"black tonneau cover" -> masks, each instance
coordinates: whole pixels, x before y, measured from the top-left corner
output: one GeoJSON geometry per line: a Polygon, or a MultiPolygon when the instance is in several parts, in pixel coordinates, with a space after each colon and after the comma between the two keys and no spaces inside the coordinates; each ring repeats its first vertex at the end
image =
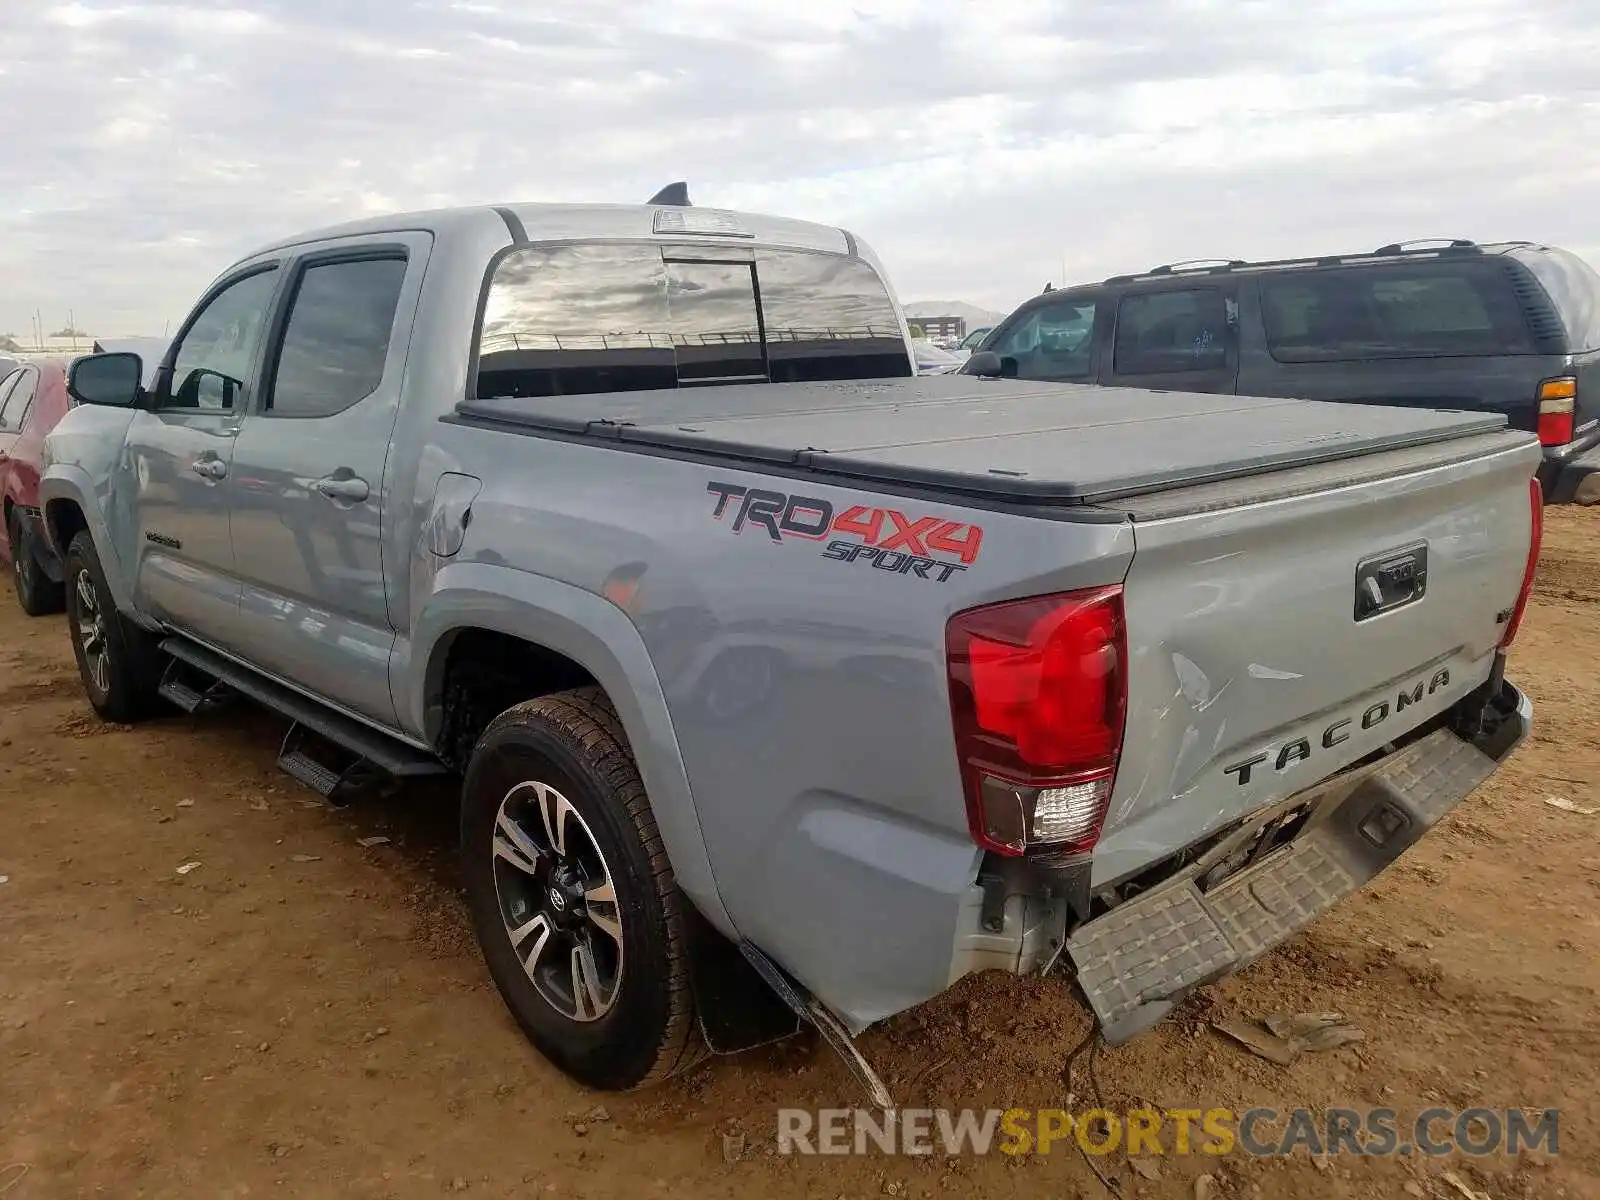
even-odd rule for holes
{"type": "Polygon", "coordinates": [[[527,431],[601,440],[639,450],[668,450],[885,483],[939,488],[999,500],[1084,504],[1472,436],[1504,427],[1504,415],[1004,380],[945,375],[882,381],[741,385],[553,397],[476,399],[458,405],[459,418],[527,431]]]}

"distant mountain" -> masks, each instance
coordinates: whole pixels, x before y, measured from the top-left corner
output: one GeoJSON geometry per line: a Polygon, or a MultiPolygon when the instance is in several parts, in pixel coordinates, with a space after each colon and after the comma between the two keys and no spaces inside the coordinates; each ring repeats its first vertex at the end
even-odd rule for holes
{"type": "Polygon", "coordinates": [[[959,301],[926,301],[907,304],[903,307],[908,318],[947,316],[961,317],[965,320],[969,329],[984,325],[992,325],[1002,320],[1006,314],[985,309],[959,301]]]}

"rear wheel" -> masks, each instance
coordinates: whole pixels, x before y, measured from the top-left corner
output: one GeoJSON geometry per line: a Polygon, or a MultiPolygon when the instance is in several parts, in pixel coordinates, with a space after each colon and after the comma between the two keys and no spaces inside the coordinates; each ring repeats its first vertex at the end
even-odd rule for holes
{"type": "Polygon", "coordinates": [[[463,851],[469,909],[490,973],[518,1024],[538,1049],[572,1077],[591,1087],[618,1091],[661,1080],[696,1060],[683,907],[640,778],[616,717],[600,690],[590,686],[517,705],[491,722],[472,753],[463,793],[463,851]]]}
{"type": "Polygon", "coordinates": [[[161,676],[161,656],[154,636],[123,619],[118,613],[90,534],[84,530],[73,539],[66,557],[67,618],[81,678],[92,706],[103,719],[121,723],[133,722],[149,714],[156,707],[161,676]]]}
{"type": "Polygon", "coordinates": [[[62,611],[64,597],[64,584],[50,580],[39,563],[37,540],[19,511],[14,509],[9,518],[7,531],[11,551],[14,587],[19,605],[28,616],[40,616],[62,611]]]}

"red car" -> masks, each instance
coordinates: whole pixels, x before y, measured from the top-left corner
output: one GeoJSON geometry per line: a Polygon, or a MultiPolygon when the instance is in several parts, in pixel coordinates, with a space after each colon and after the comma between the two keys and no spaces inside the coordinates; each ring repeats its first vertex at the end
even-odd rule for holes
{"type": "Polygon", "coordinates": [[[40,615],[61,610],[64,598],[62,566],[41,533],[38,497],[44,438],[72,406],[65,387],[67,363],[63,361],[24,362],[0,379],[0,501],[3,505],[3,520],[0,524],[0,557],[10,561],[18,601],[28,615],[40,615]]]}

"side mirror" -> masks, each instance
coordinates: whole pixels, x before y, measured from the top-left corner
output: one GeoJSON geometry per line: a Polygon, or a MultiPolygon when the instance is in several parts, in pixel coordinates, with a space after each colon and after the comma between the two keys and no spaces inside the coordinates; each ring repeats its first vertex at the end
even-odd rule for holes
{"type": "Polygon", "coordinates": [[[200,408],[214,410],[230,410],[234,407],[241,381],[218,371],[207,368],[194,368],[171,393],[171,405],[180,408],[200,408]]]}
{"type": "Polygon", "coordinates": [[[67,384],[69,395],[81,404],[119,407],[136,407],[142,392],[143,364],[140,356],[134,353],[118,352],[93,355],[78,359],[70,367],[67,384]]]}
{"type": "Polygon", "coordinates": [[[1000,356],[993,351],[985,350],[975,350],[970,354],[962,373],[988,378],[1000,378],[1002,374],[1002,362],[1000,356]]]}

